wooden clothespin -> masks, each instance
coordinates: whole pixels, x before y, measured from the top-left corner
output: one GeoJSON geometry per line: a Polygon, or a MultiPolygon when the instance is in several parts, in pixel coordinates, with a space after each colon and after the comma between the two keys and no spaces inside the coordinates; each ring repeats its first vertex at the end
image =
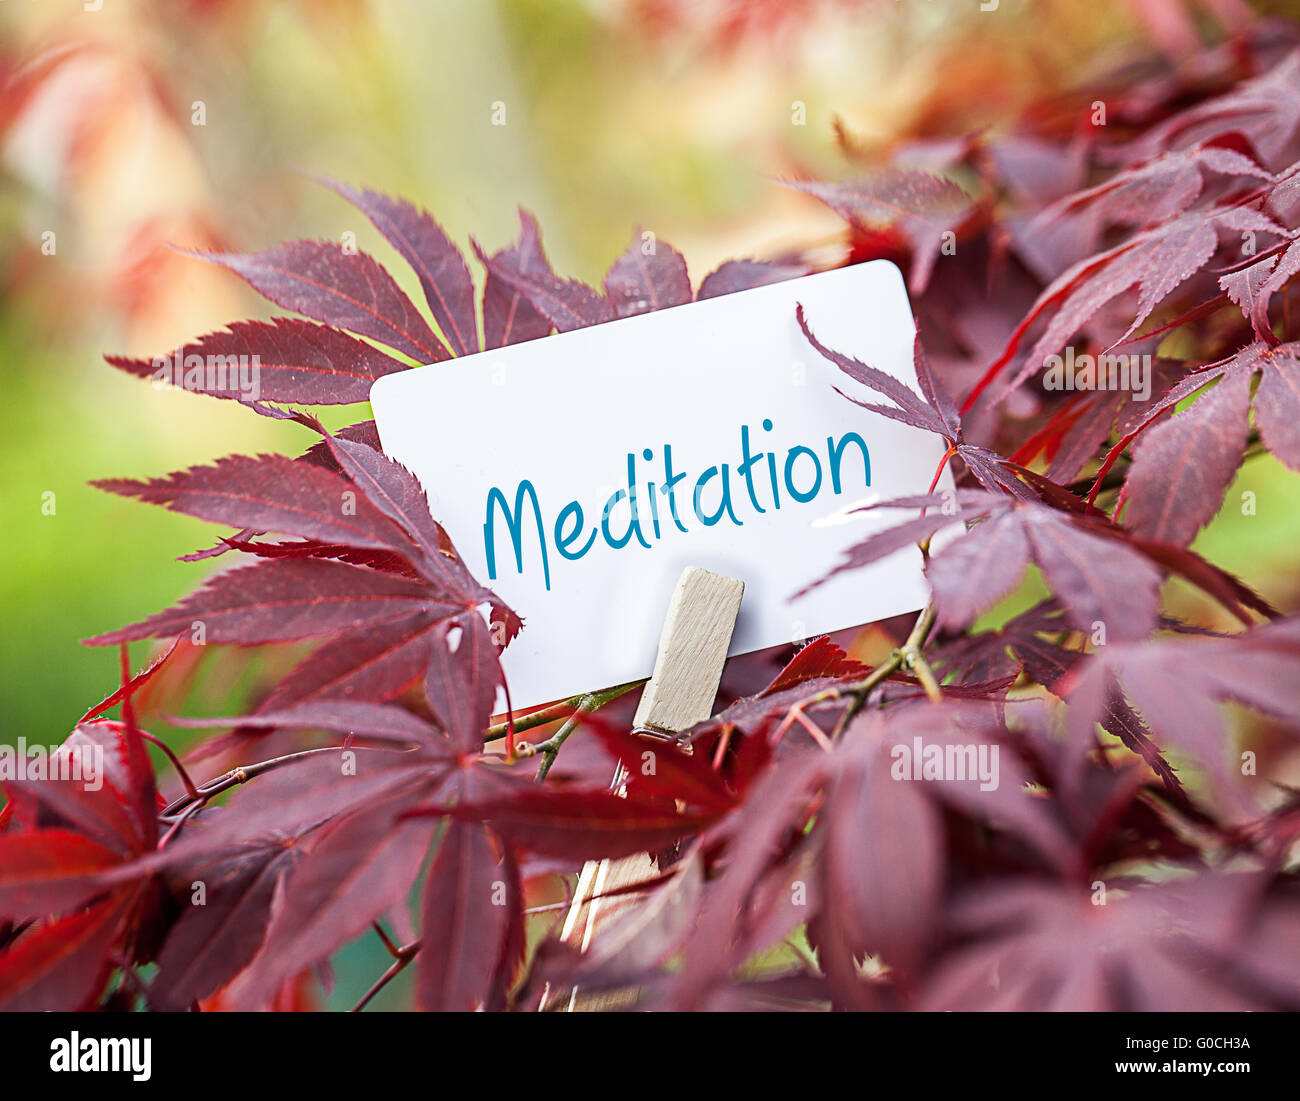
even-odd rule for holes
{"type": "MultiPolygon", "coordinates": [[[[710,717],[743,595],[743,581],[693,566],[682,572],[668,607],[652,677],[645,688],[634,718],[634,733],[647,738],[676,740],[677,734],[710,717]]],[[[596,927],[636,898],[634,893],[606,899],[611,892],[650,880],[656,870],[648,854],[585,864],[561,932],[561,940],[576,941],[581,951],[586,951],[596,927]]],[[[591,1011],[626,1008],[635,1001],[636,991],[617,991],[586,995],[576,990],[564,992],[557,1009],[591,1011]]],[[[625,778],[620,767],[616,772],[612,786],[620,788],[625,778]]]]}

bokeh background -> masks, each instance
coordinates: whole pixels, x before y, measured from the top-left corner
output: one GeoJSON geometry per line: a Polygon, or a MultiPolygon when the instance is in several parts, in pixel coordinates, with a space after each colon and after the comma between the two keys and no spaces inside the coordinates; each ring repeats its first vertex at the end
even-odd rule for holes
{"type": "MultiPolygon", "coordinates": [[[[257,250],[301,235],[339,240],[347,232],[405,281],[407,272],[363,218],[311,177],[321,175],[404,195],[427,207],[460,244],[473,235],[491,250],[514,238],[520,204],[536,214],[555,270],[594,282],[641,226],[683,251],[697,280],[725,257],[798,255],[828,264],[842,257],[842,222],[814,200],[779,185],[782,176],[849,176],[842,143],[867,151],[942,117],[950,127],[1004,126],[1027,103],[1154,52],[1176,58],[1225,24],[1263,12],[1300,13],[1294,0],[1248,5],[1242,0],[1002,0],[989,12],[973,0],[10,0],[0,4],[0,329],[4,420],[0,441],[0,738],[53,744],[117,682],[116,655],[77,641],[163,608],[197,584],[212,565],[177,563],[175,557],[213,542],[213,527],[92,490],[90,478],[154,476],[233,452],[302,450],[306,432],[197,395],[155,390],[104,365],[103,353],[154,356],[239,317],[268,317],[273,310],[232,274],[177,253],[170,246],[257,250]],[[492,125],[493,105],[505,104],[506,126],[492,125]]],[[[1251,488],[1268,510],[1248,519],[1229,509],[1201,537],[1196,548],[1287,608],[1299,604],[1300,481],[1266,457],[1249,461],[1228,500],[1251,488]]],[[[379,970],[371,944],[343,954],[337,990],[342,1005],[379,970]]],[[[236,675],[207,677],[192,711],[229,714],[240,689],[236,675]]],[[[342,410],[333,424],[362,419],[365,410],[342,410]]]]}

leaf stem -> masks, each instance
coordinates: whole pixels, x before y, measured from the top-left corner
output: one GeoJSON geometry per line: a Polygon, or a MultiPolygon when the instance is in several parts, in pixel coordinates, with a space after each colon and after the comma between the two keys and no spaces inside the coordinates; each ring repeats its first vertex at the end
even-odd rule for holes
{"type": "Polygon", "coordinates": [[[143,730],[139,730],[141,737],[155,746],[165,755],[176,771],[186,790],[187,795],[194,799],[200,798],[198,789],[194,784],[186,769],[171,748],[159,738],[143,730]]]}
{"type": "Polygon", "coordinates": [[[392,957],[396,958],[400,958],[401,950],[390,938],[378,920],[372,921],[372,927],[381,940],[392,957]]]}
{"type": "Polygon", "coordinates": [[[928,491],[928,493],[933,493],[948,461],[957,454],[957,444],[952,442],[938,464],[928,491]]]}

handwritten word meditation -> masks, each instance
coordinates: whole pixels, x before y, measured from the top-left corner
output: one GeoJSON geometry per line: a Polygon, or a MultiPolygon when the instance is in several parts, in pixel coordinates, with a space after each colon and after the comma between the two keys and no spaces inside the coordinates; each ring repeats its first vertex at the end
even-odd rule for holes
{"type": "MultiPolygon", "coordinates": [[[[545,508],[531,480],[518,481],[512,503],[500,487],[493,486],[487,494],[484,541],[489,578],[497,579],[497,532],[507,534],[518,573],[523,574],[525,542],[536,536],[546,588],[550,590],[552,551],[564,560],[577,561],[591,551],[598,539],[615,551],[635,542],[647,550],[669,530],[688,534],[694,524],[710,528],[722,522],[744,526],[744,516],[812,503],[827,488],[834,496],[842,493],[846,479],[852,489],[871,484],[870,456],[866,442],[856,431],[826,438],[824,454],[799,443],[780,456],[774,451],[752,450],[750,426],[740,426],[739,464],[715,464],[697,473],[676,469],[671,444],[664,444],[658,456],[649,446],[639,453],[645,466],[638,470],[638,453],[626,453],[626,487],[618,489],[603,503],[599,523],[589,522],[580,501],[570,500],[553,514],[545,508]],[[628,507],[616,517],[613,510],[624,500],[628,507]]],[[[772,419],[763,419],[762,432],[772,432],[772,419]]]]}

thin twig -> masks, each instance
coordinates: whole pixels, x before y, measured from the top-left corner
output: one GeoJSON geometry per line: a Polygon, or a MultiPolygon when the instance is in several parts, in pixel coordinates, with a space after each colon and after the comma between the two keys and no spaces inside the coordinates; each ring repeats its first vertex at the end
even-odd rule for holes
{"type": "Polygon", "coordinates": [[[904,655],[906,663],[916,675],[922,686],[929,700],[934,703],[942,702],[942,693],[934,674],[920,650],[908,652],[904,655]]]}
{"type": "MultiPolygon", "coordinates": [[[[561,719],[569,718],[588,699],[598,699],[597,708],[644,684],[646,677],[637,680],[591,693],[584,693],[515,719],[514,728],[516,733],[542,726],[561,719]]],[[[503,722],[489,727],[484,738],[485,742],[499,740],[508,734],[507,724],[503,722]]]]}
{"type": "MultiPolygon", "coordinates": [[[[837,686],[822,691],[801,702],[805,705],[850,697],[850,701],[832,733],[832,741],[837,740],[863,706],[874,688],[905,665],[915,669],[914,662],[918,658],[924,663],[921,652],[936,620],[936,612],[932,601],[922,611],[903,645],[892,653],[889,658],[874,668],[866,678],[853,684],[837,686]]],[[[918,676],[924,687],[925,683],[919,670],[918,676]]],[[[934,680],[927,664],[925,671],[934,680]]]]}
{"type": "Polygon", "coordinates": [[[542,754],[544,758],[536,777],[536,782],[540,783],[545,780],[564,743],[588,714],[596,708],[595,697],[587,697],[589,702],[584,701],[553,737],[533,747],[535,751],[542,754]]]}
{"type": "Polygon", "coordinates": [[[352,1012],[361,1012],[373,998],[410,964],[420,949],[422,943],[417,940],[409,944],[397,949],[394,961],[376,981],[353,1008],[352,1012]]]}
{"type": "MultiPolygon", "coordinates": [[[[342,753],[342,747],[331,746],[303,750],[249,765],[234,768],[195,789],[197,798],[202,805],[217,795],[250,779],[297,760],[323,753],[342,753]]],[[[195,799],[187,793],[176,799],[161,812],[160,818],[169,819],[191,805],[195,799]]],[[[385,747],[353,747],[353,752],[407,752],[401,749],[385,747]]]]}
{"type": "Polygon", "coordinates": [[[200,796],[197,800],[184,810],[171,825],[166,834],[158,841],[157,849],[161,850],[166,847],[192,817],[203,808],[207,800],[200,796]]]}
{"type": "Polygon", "coordinates": [[[942,702],[942,693],[934,674],[923,655],[923,648],[936,619],[936,614],[933,604],[929,603],[921,614],[900,651],[903,663],[916,674],[931,702],[942,702]]]}

